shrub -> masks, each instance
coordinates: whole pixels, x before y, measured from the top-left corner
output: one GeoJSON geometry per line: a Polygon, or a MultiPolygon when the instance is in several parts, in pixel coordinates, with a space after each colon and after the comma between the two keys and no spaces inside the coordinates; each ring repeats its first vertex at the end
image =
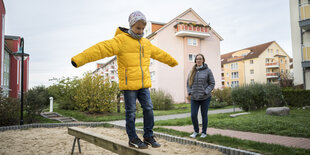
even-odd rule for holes
{"type": "Polygon", "coordinates": [[[285,88],[283,90],[282,88],[282,93],[285,101],[286,101],[289,106],[298,107],[309,106],[310,104],[310,90],[299,89],[285,88]]]}
{"type": "Polygon", "coordinates": [[[227,87],[226,87],[222,89],[214,89],[212,92],[212,96],[216,98],[218,100],[216,101],[222,102],[226,102],[230,105],[232,105],[231,92],[231,88],[227,87]]]}
{"type": "Polygon", "coordinates": [[[42,110],[48,106],[49,104],[49,94],[47,88],[44,87],[46,86],[38,86],[28,90],[25,94],[25,101],[24,110],[25,110],[27,114],[25,120],[28,123],[33,123],[37,120],[34,119],[37,118],[34,116],[39,116],[42,110]]]}
{"type": "Polygon", "coordinates": [[[16,99],[8,97],[4,97],[2,91],[0,87],[0,126],[6,126],[15,125],[19,124],[20,108],[20,102],[16,99]]]}
{"type": "Polygon", "coordinates": [[[284,102],[283,102],[281,90],[279,86],[271,84],[262,84],[254,83],[256,84],[245,85],[237,88],[233,88],[231,94],[233,102],[244,110],[247,111],[251,111],[259,109],[262,109],[269,106],[279,106],[283,105],[284,102]]]}
{"type": "Polygon", "coordinates": [[[228,104],[227,102],[226,102],[212,101],[211,100],[209,107],[212,108],[222,108],[229,105],[228,104]]]}
{"type": "Polygon", "coordinates": [[[173,109],[173,106],[174,102],[171,95],[168,93],[160,89],[158,90],[151,91],[151,98],[153,105],[153,109],[156,110],[168,110],[173,109]]]}
{"type": "Polygon", "coordinates": [[[70,110],[74,110],[78,109],[78,105],[77,107],[74,97],[76,95],[76,91],[79,83],[79,79],[77,77],[69,78],[63,78],[65,77],[57,79],[52,79],[52,81],[56,81],[57,82],[48,88],[49,94],[53,97],[56,102],[56,99],[58,104],[59,102],[59,108],[61,109],[70,110]]]}
{"type": "Polygon", "coordinates": [[[104,78],[104,76],[98,74],[86,73],[82,79],[80,80],[76,90],[76,93],[74,97],[76,103],[81,111],[87,111],[91,113],[104,112],[111,112],[115,107],[112,103],[112,102],[116,102],[118,93],[119,93],[118,84],[114,82],[110,83],[109,80],[104,78]]]}

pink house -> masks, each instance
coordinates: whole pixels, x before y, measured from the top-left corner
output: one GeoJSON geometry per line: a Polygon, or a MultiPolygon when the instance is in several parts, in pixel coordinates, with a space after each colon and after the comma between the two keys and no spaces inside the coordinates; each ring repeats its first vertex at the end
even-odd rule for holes
{"type": "Polygon", "coordinates": [[[211,70],[213,72],[216,84],[215,88],[221,88],[221,72],[220,49],[220,43],[223,39],[215,30],[210,28],[208,23],[201,18],[194,10],[190,8],[167,23],[148,22],[145,30],[147,37],[151,42],[153,44],[167,52],[175,58],[179,63],[179,65],[173,68],[159,62],[151,60],[150,70],[152,82],[152,89],[161,89],[171,94],[175,102],[179,103],[184,102],[189,102],[186,100],[187,94],[186,85],[188,74],[195,63],[194,62],[195,55],[201,53],[205,56],[206,62],[211,70]],[[161,25],[160,29],[157,25],[161,25]]]}

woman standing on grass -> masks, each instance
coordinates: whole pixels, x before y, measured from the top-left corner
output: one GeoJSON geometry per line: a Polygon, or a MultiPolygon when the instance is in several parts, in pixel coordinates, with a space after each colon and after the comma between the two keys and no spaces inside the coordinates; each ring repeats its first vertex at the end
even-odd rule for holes
{"type": "Polygon", "coordinates": [[[197,117],[198,113],[199,107],[201,107],[202,123],[202,132],[200,137],[204,139],[207,135],[206,134],[208,122],[208,112],[209,104],[211,100],[211,92],[215,86],[215,82],[213,74],[211,70],[209,69],[207,64],[205,64],[205,60],[203,55],[201,54],[197,54],[195,58],[195,64],[192,69],[187,80],[187,87],[188,95],[190,96],[191,104],[191,117],[194,129],[194,132],[189,136],[193,138],[194,138],[198,135],[199,131],[199,126],[197,117]]]}

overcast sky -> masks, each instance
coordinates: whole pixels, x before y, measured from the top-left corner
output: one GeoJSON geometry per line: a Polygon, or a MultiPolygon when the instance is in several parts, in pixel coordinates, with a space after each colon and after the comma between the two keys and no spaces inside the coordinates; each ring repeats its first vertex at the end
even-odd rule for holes
{"type": "MultiPolygon", "coordinates": [[[[128,17],[130,13],[136,10],[143,12],[148,20],[160,22],[168,22],[186,10],[191,8],[203,18],[224,39],[221,43],[221,54],[230,52],[271,41],[275,41],[292,57],[289,6],[289,0],[184,0],[179,0],[175,1],[161,0],[152,1],[148,0],[4,0],[6,12],[5,19],[5,35],[11,35],[24,37],[25,41],[25,52],[30,54],[30,87],[40,85],[44,85],[48,86],[53,84],[47,80],[54,78],[80,76],[87,71],[92,71],[96,69],[96,62],[89,63],[77,69],[71,65],[71,57],[81,52],[87,48],[101,41],[113,38],[116,27],[121,26],[128,27],[128,17]]],[[[110,59],[104,59],[97,62],[105,62],[110,59]]]]}

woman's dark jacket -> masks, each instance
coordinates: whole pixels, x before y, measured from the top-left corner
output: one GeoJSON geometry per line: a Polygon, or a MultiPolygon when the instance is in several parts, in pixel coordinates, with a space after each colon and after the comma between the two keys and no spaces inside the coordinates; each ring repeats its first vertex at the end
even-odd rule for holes
{"type": "Polygon", "coordinates": [[[189,86],[189,79],[190,75],[188,76],[187,83],[187,89],[188,93],[191,97],[192,100],[204,100],[211,96],[211,91],[214,89],[215,83],[214,77],[212,71],[209,69],[207,64],[204,64],[202,68],[196,69],[196,73],[194,77],[194,81],[192,85],[193,86],[189,86]]]}

